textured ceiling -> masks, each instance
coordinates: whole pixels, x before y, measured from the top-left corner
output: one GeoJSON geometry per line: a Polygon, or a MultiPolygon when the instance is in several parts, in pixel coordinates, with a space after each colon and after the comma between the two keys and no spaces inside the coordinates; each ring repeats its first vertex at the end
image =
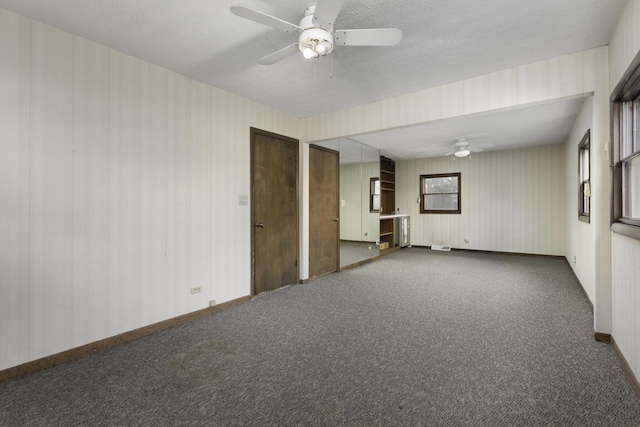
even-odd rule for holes
{"type": "MultiPolygon", "coordinates": [[[[0,0],[0,7],[10,10],[244,97],[300,117],[306,117],[407,93],[548,58],[606,45],[626,0],[484,0],[480,2],[476,0],[346,0],[335,24],[336,29],[398,27],[404,35],[400,44],[393,47],[344,47],[335,49],[350,72],[346,76],[331,78],[328,71],[330,57],[307,61],[299,54],[270,66],[258,65],[256,60],[296,41],[296,37],[233,15],[228,9],[235,1],[209,0],[0,0]]],[[[242,4],[297,24],[313,0],[239,0],[242,4]]]]}

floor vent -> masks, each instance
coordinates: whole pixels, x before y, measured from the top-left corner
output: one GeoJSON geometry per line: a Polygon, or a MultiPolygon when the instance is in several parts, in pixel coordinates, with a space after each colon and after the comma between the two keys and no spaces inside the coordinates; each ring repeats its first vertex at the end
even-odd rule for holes
{"type": "Polygon", "coordinates": [[[452,247],[448,246],[436,245],[432,245],[431,248],[431,250],[444,251],[450,251],[452,247]]]}

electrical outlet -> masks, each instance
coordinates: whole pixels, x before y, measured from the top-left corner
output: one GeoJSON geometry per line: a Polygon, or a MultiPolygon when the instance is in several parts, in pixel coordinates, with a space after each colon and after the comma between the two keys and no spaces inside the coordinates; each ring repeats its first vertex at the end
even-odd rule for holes
{"type": "Polygon", "coordinates": [[[216,304],[216,301],[214,300],[210,300],[209,306],[212,307],[216,304]]]}
{"type": "Polygon", "coordinates": [[[239,205],[248,205],[248,195],[244,195],[243,194],[239,195],[239,205]]]}
{"type": "Polygon", "coordinates": [[[194,286],[196,287],[191,287],[191,294],[199,293],[202,292],[202,287],[200,286],[194,286]]]}

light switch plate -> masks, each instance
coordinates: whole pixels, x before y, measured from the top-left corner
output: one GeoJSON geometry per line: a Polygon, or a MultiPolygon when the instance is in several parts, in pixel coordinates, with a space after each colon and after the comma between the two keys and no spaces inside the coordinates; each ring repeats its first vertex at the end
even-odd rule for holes
{"type": "Polygon", "coordinates": [[[340,205],[341,207],[345,207],[346,205],[346,200],[342,199],[341,198],[340,205]]]}
{"type": "Polygon", "coordinates": [[[248,205],[248,195],[241,195],[243,194],[239,195],[239,205],[248,205]]]}

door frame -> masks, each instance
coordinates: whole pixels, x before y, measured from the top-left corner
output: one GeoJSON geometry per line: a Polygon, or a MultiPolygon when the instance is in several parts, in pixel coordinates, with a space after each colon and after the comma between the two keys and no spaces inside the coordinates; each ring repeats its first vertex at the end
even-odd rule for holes
{"type": "Polygon", "coordinates": [[[295,174],[296,178],[296,198],[295,202],[296,208],[296,222],[295,226],[297,259],[296,266],[296,275],[298,283],[300,282],[300,181],[300,142],[296,139],[271,132],[256,128],[250,126],[250,210],[251,250],[251,296],[255,296],[255,250],[254,246],[255,242],[256,223],[255,216],[255,203],[254,184],[255,173],[254,156],[255,136],[259,135],[280,140],[291,143],[296,145],[296,158],[297,162],[295,174]]]}

